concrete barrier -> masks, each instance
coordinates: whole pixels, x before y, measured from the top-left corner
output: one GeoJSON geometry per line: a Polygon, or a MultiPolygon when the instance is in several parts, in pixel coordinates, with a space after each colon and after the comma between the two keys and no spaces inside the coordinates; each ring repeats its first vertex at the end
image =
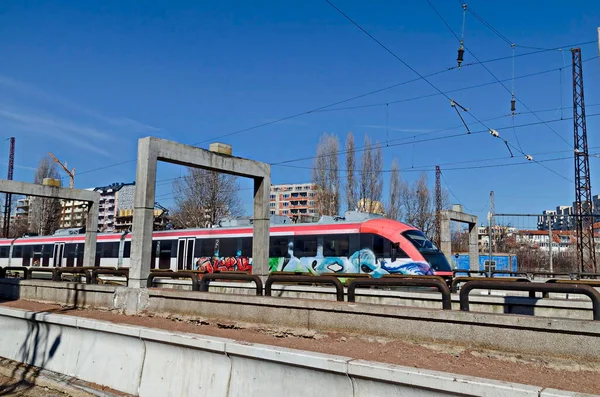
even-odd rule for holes
{"type": "Polygon", "coordinates": [[[257,397],[281,395],[292,396],[309,396],[322,395],[325,390],[328,396],[376,396],[391,395],[414,396],[536,396],[557,397],[592,396],[538,387],[352,359],[348,357],[328,355],[255,344],[240,343],[233,340],[120,325],[107,322],[55,314],[37,313],[0,307],[0,356],[135,395],[144,396],[170,396],[193,395],[198,396],[257,397]]]}
{"type": "MultiPolygon", "coordinates": [[[[584,360],[600,361],[600,322],[592,321],[472,312],[444,311],[438,309],[418,308],[389,305],[251,296],[205,292],[184,291],[171,289],[153,289],[136,291],[123,287],[100,285],[82,285],[34,280],[21,281],[20,292],[23,298],[48,302],[122,310],[133,300],[147,312],[159,315],[174,315],[207,318],[218,318],[236,322],[245,322],[312,330],[349,332],[424,342],[434,342],[451,343],[479,349],[493,349],[510,353],[560,357],[565,356],[578,357],[584,360]]],[[[0,280],[0,294],[5,291],[0,280]]]]}
{"type": "MultiPolygon", "coordinates": [[[[88,307],[110,309],[115,306],[114,294],[118,285],[91,285],[66,282],[60,283],[41,280],[28,280],[0,279],[0,297],[11,299],[25,299],[88,307]]],[[[473,293],[470,299],[472,312],[504,314],[518,314],[571,319],[592,320],[592,305],[588,298],[570,294],[569,299],[563,299],[557,294],[551,294],[557,299],[538,299],[525,297],[478,294],[473,293]]],[[[356,303],[379,304],[430,309],[438,309],[442,307],[440,294],[420,291],[384,290],[360,290],[356,303]]],[[[328,301],[335,301],[335,292],[334,288],[284,285],[273,285],[273,297],[314,299],[328,301]]],[[[210,282],[210,292],[255,296],[256,290],[253,284],[225,282],[210,282]]],[[[190,280],[173,280],[159,279],[156,284],[168,290],[190,290],[190,280]]],[[[452,294],[452,310],[459,310],[459,298],[457,294],[452,294]]]]}

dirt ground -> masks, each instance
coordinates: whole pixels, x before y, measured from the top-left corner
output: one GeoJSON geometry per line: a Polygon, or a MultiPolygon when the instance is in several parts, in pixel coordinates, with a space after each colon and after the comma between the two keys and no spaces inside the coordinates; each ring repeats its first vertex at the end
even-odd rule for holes
{"type": "Polygon", "coordinates": [[[38,397],[71,397],[70,395],[58,390],[54,390],[46,387],[37,386],[27,382],[23,382],[0,374],[0,396],[38,397]]]}
{"type": "Polygon", "coordinates": [[[344,356],[361,359],[472,376],[584,393],[600,394],[600,362],[576,362],[572,360],[547,359],[543,357],[510,354],[494,351],[478,351],[450,345],[425,344],[394,339],[375,338],[364,335],[287,329],[226,321],[216,319],[145,316],[128,316],[107,311],[65,308],[58,305],[20,300],[0,303],[4,306],[34,311],[43,311],[96,319],[118,323],[227,338],[235,340],[344,356]]]}

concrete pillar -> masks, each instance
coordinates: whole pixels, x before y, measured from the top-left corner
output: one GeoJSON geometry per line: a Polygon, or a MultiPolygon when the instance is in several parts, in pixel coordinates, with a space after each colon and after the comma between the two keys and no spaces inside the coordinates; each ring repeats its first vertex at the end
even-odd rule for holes
{"type": "Polygon", "coordinates": [[[443,252],[449,262],[452,263],[452,257],[451,234],[451,219],[449,215],[445,213],[441,214],[440,239],[441,251],[443,252]]]}
{"type": "Polygon", "coordinates": [[[269,231],[270,225],[269,202],[270,186],[270,177],[254,177],[254,203],[253,226],[253,243],[252,248],[253,274],[258,275],[264,282],[269,274],[269,239],[270,233],[269,231]]]}
{"type": "Polygon", "coordinates": [[[469,231],[469,254],[470,270],[479,270],[479,263],[478,240],[478,228],[476,223],[468,223],[469,231]]]}
{"type": "Polygon", "coordinates": [[[98,225],[99,203],[93,201],[88,203],[86,218],[86,230],[84,250],[83,266],[94,266],[96,257],[96,246],[98,225]]]}
{"type": "Polygon", "coordinates": [[[133,218],[131,252],[128,287],[137,289],[146,288],[146,282],[150,271],[151,261],[152,236],[154,219],[155,187],[156,183],[157,161],[157,156],[151,143],[150,138],[144,138],[139,140],[138,147],[137,167],[136,174],[136,183],[133,218]]]}

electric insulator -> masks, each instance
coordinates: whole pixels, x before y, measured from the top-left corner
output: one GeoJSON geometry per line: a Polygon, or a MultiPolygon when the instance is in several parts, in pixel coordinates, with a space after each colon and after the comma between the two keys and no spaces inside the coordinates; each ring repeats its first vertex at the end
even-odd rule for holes
{"type": "Polygon", "coordinates": [[[463,45],[461,44],[458,50],[458,56],[457,58],[458,68],[460,68],[462,63],[464,59],[464,52],[463,45]]]}
{"type": "Polygon", "coordinates": [[[513,98],[511,101],[511,111],[513,114],[516,110],[516,100],[513,98]]]}
{"type": "Polygon", "coordinates": [[[499,137],[499,132],[497,130],[491,129],[490,130],[490,134],[495,137],[499,137]]]}

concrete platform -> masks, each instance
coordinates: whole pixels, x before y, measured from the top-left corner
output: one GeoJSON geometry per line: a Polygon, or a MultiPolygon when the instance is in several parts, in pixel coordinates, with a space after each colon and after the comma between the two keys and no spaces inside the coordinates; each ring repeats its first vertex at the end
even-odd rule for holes
{"type": "Polygon", "coordinates": [[[414,396],[490,396],[583,397],[592,395],[498,381],[353,359],[349,357],[327,355],[263,345],[243,343],[228,339],[172,332],[55,314],[30,312],[0,307],[0,327],[5,331],[0,334],[0,356],[19,361],[135,395],[146,396],[179,396],[183,395],[212,396],[313,396],[325,393],[329,396],[378,396],[391,395],[414,396]]]}
{"type": "Polygon", "coordinates": [[[9,299],[23,299],[77,306],[125,311],[128,300],[133,299],[145,307],[145,312],[160,315],[176,314],[181,316],[221,318],[226,320],[278,325],[310,330],[324,330],[365,333],[370,335],[423,341],[456,343],[477,348],[487,348],[516,353],[537,354],[550,357],[574,356],[586,360],[600,361],[600,322],[586,320],[536,317],[513,314],[502,314],[454,311],[386,305],[268,297],[158,289],[143,290],[143,294],[139,295],[124,287],[51,282],[36,280],[6,280],[0,280],[0,294],[9,299]]]}

